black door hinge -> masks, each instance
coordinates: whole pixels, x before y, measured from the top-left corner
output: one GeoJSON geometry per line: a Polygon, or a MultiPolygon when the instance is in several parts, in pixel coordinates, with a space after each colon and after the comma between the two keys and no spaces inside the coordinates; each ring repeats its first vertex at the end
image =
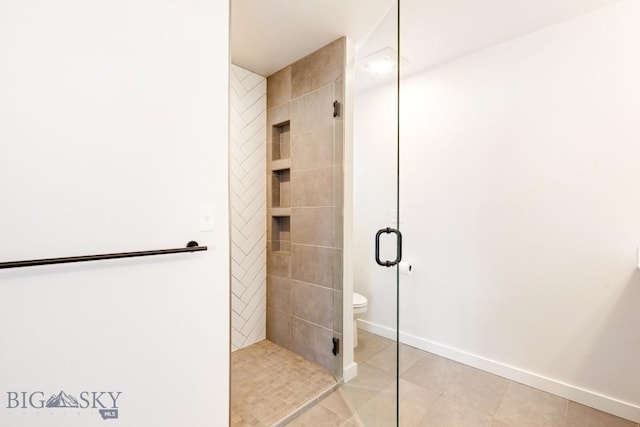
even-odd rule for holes
{"type": "Polygon", "coordinates": [[[335,118],[340,116],[340,105],[339,101],[335,100],[333,104],[333,117],[335,118]]]}
{"type": "Polygon", "coordinates": [[[339,339],[334,337],[332,340],[333,342],[333,347],[332,352],[334,356],[336,356],[338,355],[340,351],[339,347],[340,345],[340,341],[339,339]]]}

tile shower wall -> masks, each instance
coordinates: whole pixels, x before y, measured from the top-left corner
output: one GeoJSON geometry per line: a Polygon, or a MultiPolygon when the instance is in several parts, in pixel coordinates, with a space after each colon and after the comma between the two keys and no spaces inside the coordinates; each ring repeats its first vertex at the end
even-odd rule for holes
{"type": "MultiPolygon", "coordinates": [[[[343,123],[341,117],[334,118],[333,101],[342,101],[344,96],[345,39],[337,40],[267,78],[267,175],[268,189],[267,338],[272,341],[330,370],[335,370],[337,360],[331,352],[333,336],[340,338],[341,314],[334,311],[334,300],[342,301],[342,148],[343,123]]],[[[341,311],[341,303],[335,309],[341,311]]]]}
{"type": "Polygon", "coordinates": [[[230,173],[231,221],[232,327],[232,350],[237,350],[264,339],[266,335],[266,188],[265,176],[267,139],[265,131],[266,115],[266,78],[231,64],[230,83],[230,173]]]}

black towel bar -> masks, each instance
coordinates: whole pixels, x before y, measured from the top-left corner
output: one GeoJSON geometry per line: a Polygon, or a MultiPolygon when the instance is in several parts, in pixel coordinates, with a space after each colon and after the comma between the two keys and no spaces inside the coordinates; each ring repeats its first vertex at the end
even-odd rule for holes
{"type": "Polygon", "coordinates": [[[170,254],[188,252],[206,251],[208,246],[200,246],[194,241],[190,241],[185,248],[165,249],[117,253],[70,257],[42,259],[19,261],[6,262],[0,263],[0,269],[57,264],[101,260],[135,257],[170,254]]]}

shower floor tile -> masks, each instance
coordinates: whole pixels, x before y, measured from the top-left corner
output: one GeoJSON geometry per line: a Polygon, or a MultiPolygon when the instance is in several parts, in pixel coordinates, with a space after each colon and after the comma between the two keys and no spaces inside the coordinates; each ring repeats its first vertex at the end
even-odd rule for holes
{"type": "Polygon", "coordinates": [[[331,372],[310,361],[267,340],[262,341],[232,353],[231,358],[231,426],[271,426],[278,425],[289,416],[312,402],[336,386],[336,381],[331,372]]]}

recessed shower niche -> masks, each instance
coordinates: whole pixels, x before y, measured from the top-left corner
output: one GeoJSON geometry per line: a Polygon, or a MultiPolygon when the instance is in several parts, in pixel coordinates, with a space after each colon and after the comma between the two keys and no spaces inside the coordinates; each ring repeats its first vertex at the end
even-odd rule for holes
{"type": "Polygon", "coordinates": [[[288,121],[272,126],[272,160],[275,161],[282,159],[286,159],[290,158],[290,122],[288,121]]]}
{"type": "Polygon", "coordinates": [[[290,216],[272,216],[272,251],[277,253],[286,254],[290,253],[290,216]]]}
{"type": "Polygon", "coordinates": [[[272,187],[271,185],[272,193],[272,202],[271,206],[274,208],[283,208],[291,206],[291,178],[290,168],[272,171],[272,187]]]}

